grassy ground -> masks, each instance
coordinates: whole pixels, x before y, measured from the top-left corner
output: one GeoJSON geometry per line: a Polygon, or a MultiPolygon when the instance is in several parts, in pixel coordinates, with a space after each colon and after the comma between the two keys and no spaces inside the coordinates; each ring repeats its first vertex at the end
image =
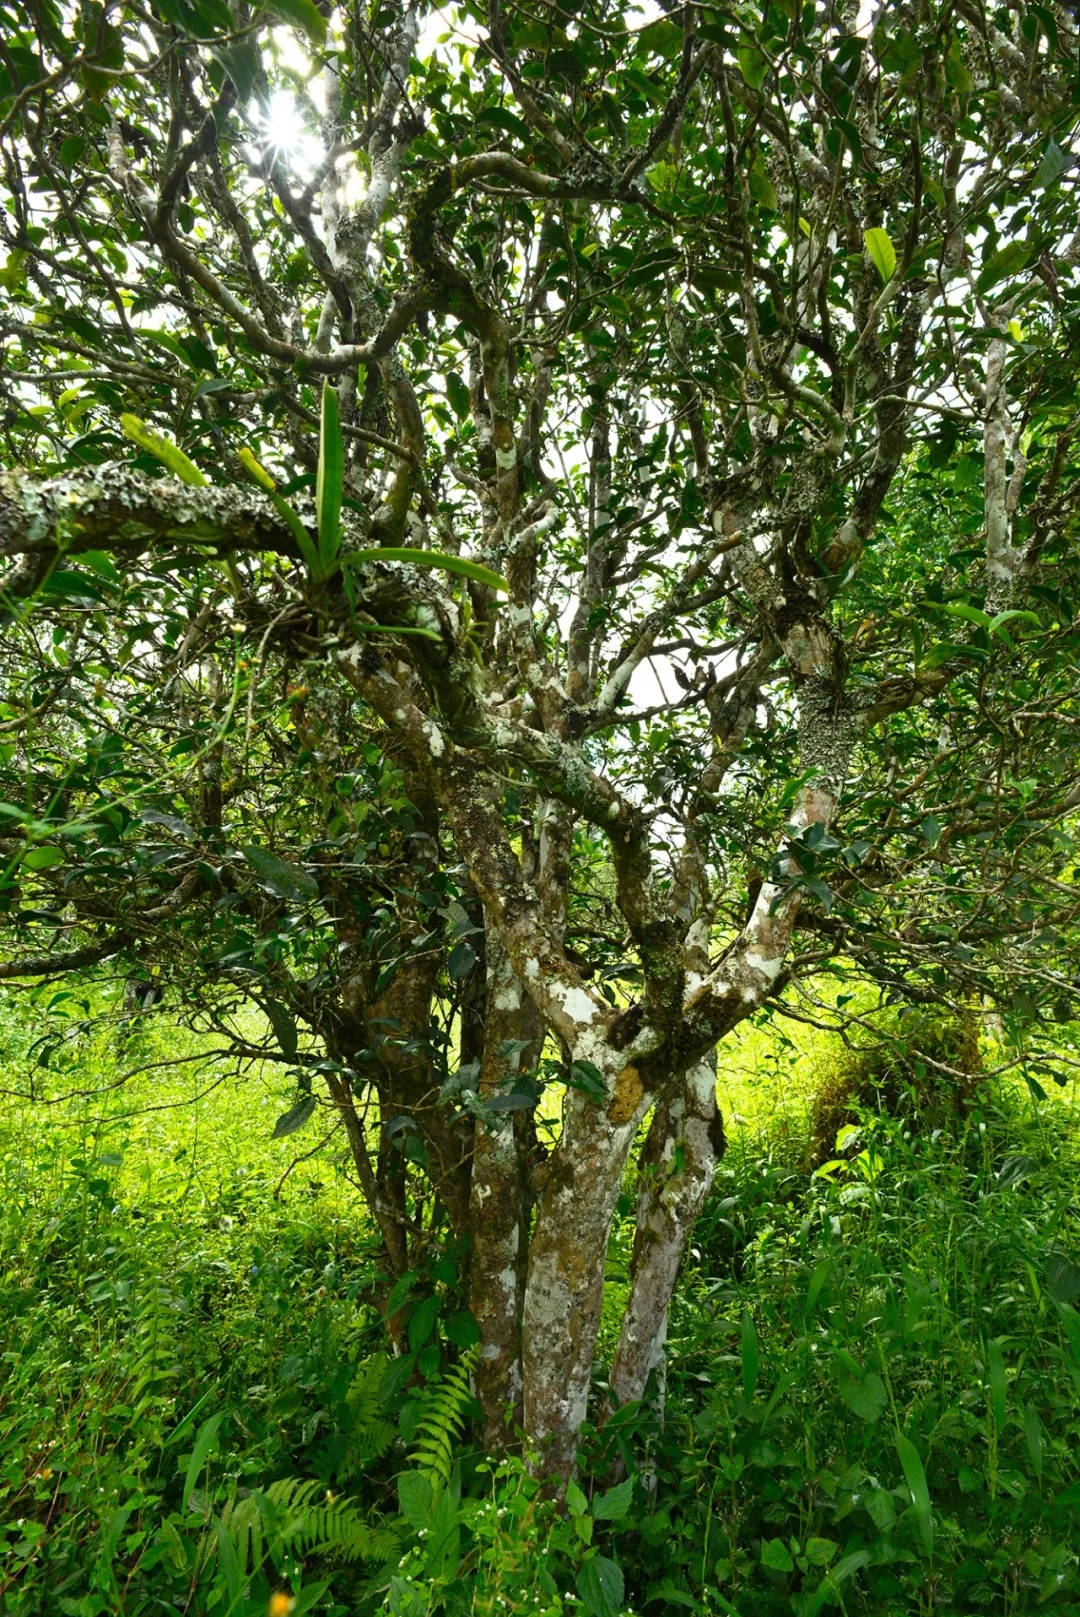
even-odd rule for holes
{"type": "MultiPolygon", "coordinates": [[[[750,1032],[725,1050],[720,1091],[732,1141],[672,1314],[666,1424],[649,1408],[621,1415],[589,1438],[581,1488],[557,1518],[513,1464],[492,1476],[454,1435],[468,1402],[444,1359],[388,1365],[369,1301],[375,1258],[355,1194],[328,1147],[284,1171],[320,1138],[316,1119],[297,1137],[271,1141],[273,1123],[293,1098],[273,1070],[228,1079],[212,1054],[174,1072],[156,1065],[186,1038],[164,1018],[59,1046],[36,1068],[29,1020],[7,1007],[5,1088],[33,1079],[39,1103],[7,1101],[0,1122],[0,1490],[3,1507],[0,1612],[11,1615],[265,1617],[275,1591],[287,1590],[297,1613],[562,1611],[791,1614],[1080,1612],[1080,1224],[1076,1189],[1080,1134],[1075,1087],[1036,1105],[1021,1083],[995,1083],[954,1127],[936,1131],[867,1111],[844,1156],[815,1174],[809,1144],[809,1095],[838,1052],[805,1028],[750,1032]],[[460,1458],[461,1496],[442,1485],[447,1451],[460,1458]],[[637,1477],[614,1484],[619,1450],[637,1477]]],[[[612,1245],[608,1335],[618,1322],[630,1198],[612,1245]]]]}

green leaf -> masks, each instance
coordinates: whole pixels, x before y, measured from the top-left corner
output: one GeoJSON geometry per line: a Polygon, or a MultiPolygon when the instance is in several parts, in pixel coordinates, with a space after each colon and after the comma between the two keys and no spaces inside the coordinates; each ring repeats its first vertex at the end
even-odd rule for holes
{"type": "Polygon", "coordinates": [[[586,1060],[572,1062],[567,1082],[569,1087],[575,1088],[598,1103],[604,1103],[607,1099],[607,1087],[602,1073],[595,1064],[586,1060]]]}
{"type": "Polygon", "coordinates": [[[979,627],[989,629],[992,621],[989,615],[981,609],[962,602],[943,602],[939,603],[931,603],[935,609],[943,612],[952,617],[971,622],[979,627]]]}
{"type": "Polygon", "coordinates": [[[740,71],[746,83],[754,90],[760,89],[768,71],[769,65],[767,60],[760,50],[749,44],[743,44],[736,49],[736,57],[740,71]]]}
{"type": "Polygon", "coordinates": [[[186,484],[195,487],[206,487],[208,480],[204,475],[178,446],[149,427],[137,417],[129,413],[123,413],[120,417],[120,425],[126,436],[165,465],[173,474],[186,484]]]}
{"type": "Polygon", "coordinates": [[[860,1378],[843,1374],[838,1380],[836,1389],[845,1403],[860,1419],[870,1424],[875,1423],[884,1411],[887,1401],[887,1391],[880,1377],[874,1371],[860,1378]]]}
{"type": "Polygon", "coordinates": [[[778,1538],[763,1541],[761,1551],[761,1564],[769,1570],[779,1573],[791,1573],[794,1569],[794,1562],[787,1546],[784,1541],[778,1538]]]}
{"type": "Polygon", "coordinates": [[[825,1538],[811,1537],[806,1541],[804,1554],[809,1563],[815,1566],[828,1566],[835,1557],[840,1547],[838,1542],[825,1538]]]}
{"type": "Polygon", "coordinates": [[[27,869],[40,871],[64,864],[65,854],[59,848],[39,846],[27,848],[23,853],[21,859],[21,866],[27,869]]]}
{"type": "Polygon", "coordinates": [[[903,1432],[896,1431],[895,1443],[906,1483],[911,1493],[920,1540],[927,1555],[933,1554],[933,1517],[925,1470],[917,1448],[903,1432]]]}
{"type": "Polygon", "coordinates": [[[289,529],[296,543],[302,559],[314,577],[320,576],[320,561],[318,552],[306,528],[294,509],[284,497],[276,492],[269,492],[269,497],[278,515],[289,529]]]}
{"type": "Polygon", "coordinates": [[[435,1501],[435,1485],[431,1478],[419,1471],[405,1471],[398,1479],[398,1495],[401,1512],[408,1524],[416,1530],[428,1528],[431,1522],[435,1501]]]}
{"type": "Polygon", "coordinates": [[[759,1367],[759,1349],[756,1328],[749,1310],[743,1309],[740,1331],[741,1340],[742,1382],[744,1395],[748,1404],[752,1402],[757,1387],[759,1367]]]}
{"type": "Polygon", "coordinates": [[[407,1330],[410,1350],[417,1353],[432,1335],[440,1304],[438,1296],[429,1296],[418,1303],[410,1313],[407,1330]]]}
{"type": "Polygon", "coordinates": [[[258,461],[251,450],[245,446],[238,451],[238,457],[241,463],[250,476],[263,491],[272,494],[275,490],[275,482],[272,476],[258,461]]]}
{"type": "Polygon", "coordinates": [[[767,171],[763,155],[759,152],[755,157],[747,176],[748,187],[751,195],[761,206],[771,211],[777,211],[779,206],[776,190],[767,171]]]}
{"type": "Polygon", "coordinates": [[[1022,242],[1015,240],[993,254],[985,263],[977,279],[977,288],[980,293],[985,292],[1002,280],[1017,273],[1025,267],[1028,261],[1029,254],[1027,246],[1022,242]]]}
{"type": "Polygon", "coordinates": [[[1036,173],[1034,183],[1037,188],[1046,189],[1054,185],[1060,178],[1066,167],[1067,160],[1063,149],[1051,137],[1036,173]]]}
{"type": "Polygon", "coordinates": [[[450,952],[447,963],[448,973],[452,981],[459,981],[467,975],[477,963],[477,955],[470,945],[463,941],[456,944],[450,952]]]}
{"type": "Polygon", "coordinates": [[[897,265],[896,253],[890,238],[884,228],[874,227],[864,231],[864,239],[867,250],[883,282],[887,283],[895,273],[897,265]]]}
{"type": "Polygon", "coordinates": [[[1019,621],[1027,623],[1037,628],[1041,627],[1041,621],[1036,613],[1021,609],[1007,609],[998,613],[989,621],[988,628],[991,635],[999,631],[1003,625],[1011,621],[1019,621]]]}
{"type": "Polygon", "coordinates": [[[291,1061],[296,1057],[298,1049],[298,1032],[296,1024],[285,1006],[275,999],[268,997],[262,1002],[282,1053],[291,1061]]]}
{"type": "Polygon", "coordinates": [[[347,561],[358,564],[375,561],[387,561],[400,562],[442,570],[472,579],[494,590],[507,594],[509,586],[502,577],[480,564],[444,553],[403,547],[377,547],[350,552],[347,561]]]}
{"type": "Polygon", "coordinates": [[[572,1478],[567,1484],[566,1497],[566,1504],[572,1515],[581,1516],[588,1514],[588,1501],[583,1491],[572,1478]]]}
{"type": "Polygon", "coordinates": [[[625,1585],[622,1571],[616,1562],[598,1554],[583,1565],[576,1581],[577,1592],[586,1610],[593,1617],[617,1617],[623,1605],[625,1585]]]}
{"type": "Polygon", "coordinates": [[[210,1416],[201,1426],[186,1468],[182,1499],[182,1506],[186,1509],[198,1479],[216,1441],[218,1430],[223,1419],[223,1411],[210,1416]]]}
{"type": "Polygon", "coordinates": [[[620,1483],[607,1490],[593,1501],[593,1515],[595,1520],[622,1520],[628,1515],[633,1500],[634,1482],[632,1477],[628,1477],[620,1483]]]}
{"type": "Polygon", "coordinates": [[[280,897],[300,902],[316,898],[319,892],[318,884],[315,878],[296,865],[284,862],[268,852],[255,846],[249,845],[241,849],[247,863],[261,884],[280,897]]]}
{"type": "Polygon", "coordinates": [[[297,1132],[308,1120],[316,1109],[317,1099],[314,1095],[305,1094],[291,1107],[278,1118],[271,1136],[272,1139],[279,1139],[297,1132]]]}
{"type": "Polygon", "coordinates": [[[262,61],[258,50],[250,41],[242,40],[226,44],[214,44],[209,47],[210,53],[232,81],[237,91],[241,103],[246,104],[255,98],[263,81],[262,61]]]}
{"type": "Polygon", "coordinates": [[[340,547],[342,533],[341,516],[344,491],[344,442],[341,429],[337,391],[329,381],[323,383],[320,431],[320,450],[316,486],[316,504],[320,576],[328,577],[340,547]]]}
{"type": "Polygon", "coordinates": [[[45,578],[39,588],[38,595],[104,602],[109,600],[109,592],[87,573],[75,568],[57,568],[45,578]]]}
{"type": "Polygon", "coordinates": [[[267,0],[265,8],[272,16],[306,34],[315,44],[322,45],[326,42],[326,23],[312,0],[267,0]]]}
{"type": "Polygon", "coordinates": [[[481,1334],[476,1319],[468,1309],[462,1309],[452,1314],[444,1322],[444,1331],[449,1342],[463,1350],[479,1342],[481,1334]]]}
{"type": "Polygon", "coordinates": [[[455,415],[459,421],[466,419],[469,415],[471,404],[468,386],[457,372],[450,371],[445,378],[447,396],[455,415]]]}
{"type": "Polygon", "coordinates": [[[178,813],[164,813],[159,809],[144,809],[139,817],[145,825],[160,825],[168,831],[175,831],[176,836],[183,836],[184,842],[194,842],[196,835],[186,820],[180,820],[178,813]]]}

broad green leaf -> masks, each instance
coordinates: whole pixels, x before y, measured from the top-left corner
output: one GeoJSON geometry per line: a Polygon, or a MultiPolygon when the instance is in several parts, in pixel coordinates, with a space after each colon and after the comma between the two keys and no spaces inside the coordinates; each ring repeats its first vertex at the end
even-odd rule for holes
{"type": "Polygon", "coordinates": [[[1051,187],[1059,180],[1067,165],[1067,158],[1062,148],[1051,137],[1036,173],[1034,183],[1037,188],[1044,189],[1051,187]]]}
{"type": "Polygon", "coordinates": [[[439,1296],[430,1296],[417,1303],[410,1313],[407,1329],[410,1350],[417,1353],[428,1340],[434,1328],[440,1305],[439,1296]]]}
{"type": "Polygon", "coordinates": [[[218,1412],[208,1417],[199,1430],[185,1473],[182,1501],[185,1510],[204,1466],[215,1444],[219,1427],[224,1417],[223,1412],[218,1412]]]}
{"type": "Polygon", "coordinates": [[[462,941],[457,943],[450,952],[447,962],[447,969],[451,980],[456,982],[462,980],[470,972],[477,962],[477,954],[467,942],[462,941]]]}
{"type": "Polygon", "coordinates": [[[447,374],[445,381],[447,396],[455,415],[459,421],[465,420],[469,415],[471,403],[469,389],[467,385],[458,373],[452,371],[447,374]]]}
{"type": "Polygon", "coordinates": [[[230,43],[209,45],[210,53],[232,80],[242,104],[246,104],[255,98],[264,81],[261,57],[257,48],[247,39],[230,43]]]}
{"type": "Polygon", "coordinates": [[[736,56],[740,71],[747,84],[754,90],[760,89],[768,71],[769,64],[766,58],[756,46],[744,43],[737,48],[736,56]]]}
{"type": "Polygon", "coordinates": [[[1007,609],[998,613],[989,621],[988,628],[991,635],[995,634],[1006,624],[1011,621],[1019,621],[1027,623],[1037,628],[1041,627],[1041,621],[1036,613],[1021,609],[1007,609]]]}
{"type": "Polygon", "coordinates": [[[264,1008],[282,1053],[291,1061],[296,1057],[298,1049],[298,1032],[296,1024],[286,1007],[278,1000],[268,997],[263,1002],[264,1008]]]}
{"type": "Polygon", "coordinates": [[[759,152],[755,157],[747,176],[748,186],[751,196],[763,207],[772,211],[778,211],[778,200],[776,190],[768,173],[763,155],[759,152]]]}
{"type": "Polygon", "coordinates": [[[607,1490],[593,1501],[593,1515],[595,1520],[623,1520],[629,1512],[633,1500],[634,1482],[632,1477],[627,1477],[620,1483],[607,1490]]]}
{"type": "Polygon", "coordinates": [[[436,1486],[430,1477],[419,1471],[405,1471],[398,1479],[398,1497],[402,1515],[413,1529],[429,1528],[435,1503],[436,1486]]]}
{"type": "Polygon", "coordinates": [[[219,1571],[231,1605],[234,1610],[238,1607],[244,1596],[244,1574],[233,1537],[225,1523],[221,1518],[215,1515],[212,1520],[212,1524],[217,1542],[219,1571]]]}
{"type": "Polygon", "coordinates": [[[244,859],[260,882],[278,896],[300,902],[317,898],[319,891],[317,880],[299,866],[285,862],[257,846],[248,845],[242,848],[244,859]]]}
{"type": "Polygon", "coordinates": [[[165,465],[173,474],[186,484],[195,487],[206,487],[208,480],[204,475],[178,446],[159,433],[150,428],[139,418],[129,413],[123,413],[120,417],[120,425],[126,436],[165,465]]]}
{"type": "Polygon", "coordinates": [[[607,1101],[607,1087],[602,1073],[596,1065],[586,1059],[572,1062],[567,1082],[569,1086],[582,1092],[598,1103],[607,1101]]]}
{"type": "MultiPolygon", "coordinates": [[[[826,1257],[818,1260],[813,1269],[808,1286],[805,1308],[807,1315],[813,1312],[821,1292],[833,1268],[833,1258],[826,1257]]],[[[843,1165],[840,1161],[834,1164],[826,1164],[822,1167],[839,1167],[843,1165]]]]}
{"type": "Polygon", "coordinates": [[[883,282],[887,283],[895,273],[897,265],[896,253],[888,233],[883,228],[873,227],[864,231],[864,239],[867,250],[883,282]]]}
{"type": "Polygon", "coordinates": [[[989,615],[980,609],[963,602],[933,603],[936,610],[940,610],[950,616],[970,622],[982,628],[990,629],[992,621],[989,615]]]}
{"type": "Polygon", "coordinates": [[[308,1120],[316,1109],[317,1099],[313,1094],[305,1094],[291,1107],[278,1118],[272,1133],[271,1139],[279,1139],[297,1132],[308,1120]]]}
{"type": "Polygon", "coordinates": [[[566,1497],[566,1504],[572,1515],[581,1516],[588,1513],[588,1501],[583,1491],[572,1478],[567,1484],[566,1497]]]}
{"type": "Polygon", "coordinates": [[[840,1547],[838,1542],[830,1539],[817,1537],[811,1537],[806,1541],[804,1553],[810,1564],[816,1566],[828,1566],[835,1557],[840,1547]]]}
{"type": "Polygon", "coordinates": [[[344,491],[344,442],[341,429],[337,391],[329,381],[323,383],[320,434],[320,449],[316,487],[316,503],[319,563],[324,577],[331,571],[341,543],[341,515],[344,491]]]}
{"type": "Polygon", "coordinates": [[[1016,274],[1026,266],[1029,256],[1028,247],[1022,242],[1015,240],[993,254],[984,264],[976,282],[979,292],[985,292],[1008,277],[1016,274]]]}
{"type": "Polygon", "coordinates": [[[111,594],[94,578],[77,568],[56,568],[45,578],[39,588],[38,594],[48,597],[57,596],[63,598],[107,602],[111,594]]]}
{"type": "Polygon", "coordinates": [[[838,1379],[837,1389],[842,1399],[857,1416],[868,1424],[873,1424],[878,1420],[886,1407],[887,1391],[881,1379],[874,1371],[860,1378],[844,1375],[838,1379]]]}
{"type": "Polygon", "coordinates": [[[312,0],[267,0],[265,8],[272,16],[306,34],[315,44],[324,45],[326,40],[326,22],[312,0]]]}
{"type": "Polygon", "coordinates": [[[924,1466],[918,1451],[913,1442],[902,1431],[896,1431],[895,1443],[906,1483],[911,1493],[920,1539],[927,1556],[933,1553],[933,1515],[924,1466]]]}
{"type": "Polygon", "coordinates": [[[21,855],[21,865],[26,869],[39,871],[55,867],[64,863],[65,855],[62,850],[54,847],[40,846],[27,848],[21,855]]]}
{"type": "Polygon", "coordinates": [[[358,621],[351,626],[355,632],[370,634],[393,634],[424,638],[441,644],[443,637],[436,631],[417,626],[401,625],[383,625],[358,621]]]}
{"type": "Polygon", "coordinates": [[[760,1555],[761,1565],[777,1573],[788,1573],[794,1570],[794,1562],[786,1544],[782,1539],[774,1538],[763,1541],[760,1555]]]}
{"type": "Polygon", "coordinates": [[[395,561],[442,570],[472,579],[494,590],[506,593],[509,587],[503,578],[481,564],[443,553],[402,547],[378,547],[349,552],[348,562],[359,564],[372,561],[395,561]]]}
{"type": "Polygon", "coordinates": [[[622,1570],[615,1561],[601,1555],[596,1555],[582,1566],[576,1581],[577,1593],[590,1617],[617,1617],[623,1605],[625,1588],[622,1570]]]}

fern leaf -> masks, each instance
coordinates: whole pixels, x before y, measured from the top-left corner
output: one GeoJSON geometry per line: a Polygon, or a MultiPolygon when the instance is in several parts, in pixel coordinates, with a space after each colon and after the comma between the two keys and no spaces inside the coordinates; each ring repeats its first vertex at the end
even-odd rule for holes
{"type": "Polygon", "coordinates": [[[453,1450],[463,1431],[466,1416],[473,1401],[469,1381],[478,1349],[474,1345],[464,1353],[459,1361],[430,1392],[424,1414],[419,1424],[411,1458],[416,1469],[444,1486],[449,1486],[453,1470],[453,1450]]]}

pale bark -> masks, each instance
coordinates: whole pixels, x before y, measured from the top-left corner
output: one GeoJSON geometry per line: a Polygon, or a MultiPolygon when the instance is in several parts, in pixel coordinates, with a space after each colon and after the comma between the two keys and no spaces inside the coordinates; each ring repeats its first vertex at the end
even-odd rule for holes
{"type": "MultiPolygon", "coordinates": [[[[503,1451],[522,1422],[521,1323],[529,1232],[529,1164],[524,1154],[517,1114],[507,1114],[498,1128],[478,1120],[475,1126],[470,1208],[473,1243],[469,1266],[469,1305],[480,1329],[481,1353],[474,1369],[474,1388],[484,1416],[483,1439],[487,1453],[503,1451]]],[[[529,1047],[517,1055],[517,1063],[527,1071],[537,1064],[543,1024],[494,933],[487,941],[487,1000],[484,1050],[479,1090],[482,1100],[491,1101],[510,1078],[513,1064],[503,1048],[506,1041],[528,1039],[529,1047]]]]}
{"type": "Polygon", "coordinates": [[[620,1074],[614,1085],[615,1098],[608,1110],[572,1090],[566,1096],[562,1137],[548,1164],[546,1181],[539,1201],[530,1254],[523,1320],[524,1417],[526,1434],[542,1471],[565,1477],[574,1467],[581,1425],[585,1419],[602,1303],[605,1262],[611,1223],[630,1148],[648,1100],[635,1077],[620,1074]]]}
{"type": "Polygon", "coordinates": [[[715,1054],[694,1064],[671,1096],[658,1103],[641,1160],[641,1183],[630,1275],[630,1291],[611,1375],[611,1387],[619,1404],[642,1399],[651,1371],[662,1374],[670,1302],[690,1232],[709,1192],[724,1143],[716,1099],[715,1054]]]}

